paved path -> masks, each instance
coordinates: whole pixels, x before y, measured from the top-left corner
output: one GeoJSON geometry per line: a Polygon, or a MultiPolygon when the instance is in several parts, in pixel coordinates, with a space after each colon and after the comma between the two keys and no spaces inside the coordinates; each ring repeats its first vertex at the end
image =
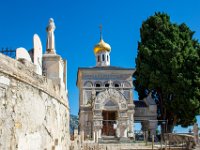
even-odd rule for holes
{"type": "Polygon", "coordinates": [[[200,150],[200,145],[196,146],[197,147],[193,150],[200,150]]]}

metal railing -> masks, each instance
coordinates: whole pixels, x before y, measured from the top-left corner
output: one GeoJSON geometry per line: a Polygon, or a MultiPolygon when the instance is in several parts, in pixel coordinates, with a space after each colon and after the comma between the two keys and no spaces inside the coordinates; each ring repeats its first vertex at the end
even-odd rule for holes
{"type": "Polygon", "coordinates": [[[16,50],[5,48],[6,49],[2,48],[0,51],[0,53],[1,53],[12,58],[15,58],[16,56],[16,50]]]}

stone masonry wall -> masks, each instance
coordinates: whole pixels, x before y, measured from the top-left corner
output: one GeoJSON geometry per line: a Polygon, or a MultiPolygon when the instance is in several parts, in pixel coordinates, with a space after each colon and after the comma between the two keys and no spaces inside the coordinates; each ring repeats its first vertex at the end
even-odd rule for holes
{"type": "Polygon", "coordinates": [[[36,74],[31,66],[33,64],[24,63],[24,64],[0,54],[0,149],[3,150],[11,149],[13,150],[17,149],[22,150],[49,150],[60,149],[67,150],[70,144],[69,133],[69,111],[67,95],[65,89],[61,89],[57,86],[52,84],[52,82],[44,77],[36,74]]]}

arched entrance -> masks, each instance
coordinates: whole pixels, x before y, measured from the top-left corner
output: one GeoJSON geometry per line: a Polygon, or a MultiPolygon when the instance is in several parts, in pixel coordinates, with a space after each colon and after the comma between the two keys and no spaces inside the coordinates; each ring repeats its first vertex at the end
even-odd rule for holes
{"type": "Polygon", "coordinates": [[[116,90],[111,88],[108,89],[99,93],[98,94],[94,101],[93,108],[93,129],[95,136],[95,141],[102,140],[106,140],[112,138],[116,139],[120,138],[122,139],[127,138],[127,131],[132,131],[132,121],[128,121],[133,117],[133,112],[132,107],[130,111],[127,104],[127,101],[124,96],[123,94],[116,90]]]}
{"type": "Polygon", "coordinates": [[[117,111],[102,111],[103,123],[102,132],[102,136],[116,136],[116,127],[117,123],[116,125],[117,115],[117,111]]]}

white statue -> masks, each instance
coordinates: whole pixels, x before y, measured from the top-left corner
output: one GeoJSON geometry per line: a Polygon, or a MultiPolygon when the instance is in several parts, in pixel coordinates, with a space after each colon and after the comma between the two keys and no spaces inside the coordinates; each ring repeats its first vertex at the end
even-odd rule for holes
{"type": "Polygon", "coordinates": [[[56,27],[55,28],[55,24],[53,18],[50,18],[49,21],[49,23],[46,29],[47,33],[47,38],[46,49],[48,53],[55,53],[55,42],[54,31],[56,27]]]}

